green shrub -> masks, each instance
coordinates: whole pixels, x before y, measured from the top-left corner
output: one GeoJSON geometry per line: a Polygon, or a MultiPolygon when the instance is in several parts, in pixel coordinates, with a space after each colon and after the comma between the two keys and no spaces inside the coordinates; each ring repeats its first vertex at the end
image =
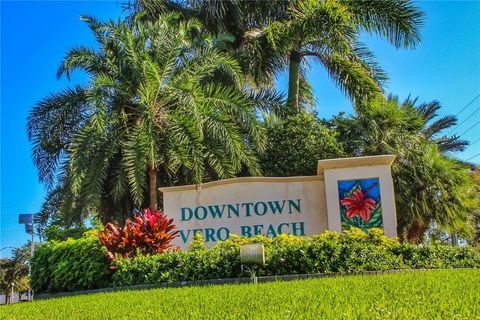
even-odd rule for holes
{"type": "Polygon", "coordinates": [[[101,245],[96,235],[91,233],[79,239],[68,239],[65,241],[49,241],[36,248],[32,263],[32,286],[35,292],[52,292],[71,291],[105,287],[109,285],[111,275],[110,262],[106,255],[106,251],[101,245]]]}
{"type": "Polygon", "coordinates": [[[260,276],[271,275],[345,272],[395,269],[440,268],[463,268],[480,267],[480,253],[471,247],[455,247],[443,245],[421,246],[399,243],[397,239],[387,238],[380,229],[370,229],[368,235],[359,229],[352,229],[343,233],[329,232],[309,237],[283,235],[273,238],[258,236],[248,238],[232,235],[229,240],[221,242],[211,248],[205,248],[201,242],[201,238],[196,237],[188,251],[170,251],[160,254],[116,260],[111,268],[106,253],[94,234],[75,240],[71,239],[61,242],[47,242],[36,250],[33,263],[33,285],[36,292],[52,292],[81,290],[112,286],[124,286],[142,284],[224,278],[248,277],[249,273],[241,266],[239,254],[240,245],[260,242],[265,244],[266,265],[258,269],[256,273],[260,276]]]}
{"type": "Polygon", "coordinates": [[[349,272],[395,269],[480,267],[480,253],[471,247],[431,246],[419,246],[399,243],[398,240],[385,237],[380,229],[371,229],[367,234],[357,228],[341,234],[330,232],[310,237],[299,237],[288,235],[281,235],[275,238],[268,238],[261,236],[250,238],[234,236],[210,249],[205,249],[198,245],[191,246],[189,251],[168,252],[163,254],[129,259],[121,259],[116,262],[116,270],[112,279],[115,286],[221,278],[231,278],[248,276],[247,270],[242,270],[239,255],[239,249],[242,244],[261,242],[265,244],[266,265],[258,269],[257,275],[272,275],[318,273],[349,272]]]}
{"type": "Polygon", "coordinates": [[[45,236],[48,241],[64,241],[70,238],[77,239],[82,237],[85,232],[89,230],[87,227],[83,226],[67,228],[62,227],[54,224],[55,225],[51,225],[45,229],[45,236]]]}
{"type": "Polygon", "coordinates": [[[316,175],[317,163],[319,159],[339,158],[345,155],[343,150],[337,139],[337,133],[333,130],[329,129],[318,120],[315,115],[308,113],[302,113],[297,115],[288,117],[279,121],[267,121],[265,124],[267,135],[267,140],[266,149],[259,155],[262,171],[265,176],[283,176],[316,175]]]}
{"type": "Polygon", "coordinates": [[[413,268],[427,268],[431,269],[438,268],[465,268],[480,267],[480,253],[471,247],[454,247],[445,245],[420,246],[409,244],[399,244],[391,249],[395,254],[401,257],[405,264],[413,268]]]}

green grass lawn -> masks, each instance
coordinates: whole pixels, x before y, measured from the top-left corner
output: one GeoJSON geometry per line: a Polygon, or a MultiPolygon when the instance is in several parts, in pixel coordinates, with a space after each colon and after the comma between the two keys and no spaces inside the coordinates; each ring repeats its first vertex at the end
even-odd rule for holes
{"type": "Polygon", "coordinates": [[[105,293],[46,300],[0,307],[1,319],[480,319],[480,270],[440,270],[434,271],[377,275],[356,276],[269,283],[253,285],[229,285],[105,293]]]}

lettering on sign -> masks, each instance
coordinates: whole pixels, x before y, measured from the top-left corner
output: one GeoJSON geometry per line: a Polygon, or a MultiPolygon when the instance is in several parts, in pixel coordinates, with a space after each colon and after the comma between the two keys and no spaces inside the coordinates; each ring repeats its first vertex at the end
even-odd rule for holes
{"type": "MultiPolygon", "coordinates": [[[[189,207],[184,207],[180,208],[181,221],[191,221],[216,220],[233,219],[237,218],[241,219],[245,218],[247,222],[250,217],[253,221],[257,217],[261,216],[276,215],[296,215],[301,214],[301,199],[288,199],[282,200],[265,201],[230,204],[198,206],[193,208],[189,207]]],[[[297,221],[299,222],[272,224],[247,224],[239,226],[241,236],[251,237],[257,235],[263,235],[269,237],[273,237],[282,234],[305,235],[305,221],[297,221]]],[[[198,229],[180,229],[180,237],[184,243],[189,243],[197,232],[202,233],[206,242],[210,242],[223,241],[229,238],[231,231],[229,227],[221,227],[217,229],[212,228],[198,229]]]]}
{"type": "Polygon", "coordinates": [[[318,233],[326,229],[327,223],[322,177],[276,178],[242,178],[232,179],[226,182],[205,184],[201,189],[186,187],[176,187],[161,189],[164,193],[164,209],[168,216],[173,218],[180,235],[173,242],[181,248],[187,248],[196,233],[202,233],[206,245],[212,245],[217,242],[227,240],[233,234],[248,237],[260,235],[268,237],[274,237],[280,234],[288,234],[302,236],[318,233]]]}

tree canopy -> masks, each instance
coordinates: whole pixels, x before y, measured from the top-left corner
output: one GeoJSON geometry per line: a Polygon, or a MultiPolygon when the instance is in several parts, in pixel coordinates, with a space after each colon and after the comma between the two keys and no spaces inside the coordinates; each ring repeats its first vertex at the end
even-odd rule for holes
{"type": "Polygon", "coordinates": [[[244,175],[314,175],[316,160],[333,157],[390,154],[397,156],[393,169],[400,236],[407,241],[418,242],[434,222],[446,230],[470,233],[479,201],[469,168],[453,158],[453,153],[464,149],[468,142],[443,133],[457,123],[454,116],[439,117],[440,102],[421,103],[410,97],[403,101],[393,96],[385,97],[384,86],[388,78],[374,54],[359,38],[363,34],[378,36],[398,48],[414,48],[419,44],[423,14],[411,0],[324,0],[267,1],[137,0],[131,2],[130,15],[124,20],[101,22],[90,16],[82,16],[97,40],[98,49],[79,46],[68,51],[58,70],[58,76],[69,78],[72,72],[83,70],[89,75],[89,83],[46,96],[33,108],[28,119],[28,135],[33,144],[33,157],[41,180],[50,189],[39,218],[42,224],[52,223],[81,230],[83,220],[88,216],[99,217],[103,223],[114,222],[124,223],[130,216],[147,207],[154,213],[162,200],[157,191],[158,187],[179,184],[199,184],[205,181],[244,175]],[[312,65],[324,67],[334,82],[354,102],[355,116],[339,115],[328,121],[316,118],[316,98],[307,75],[312,65]],[[288,74],[287,93],[278,92],[276,78],[282,71],[288,74]]]}
{"type": "Polygon", "coordinates": [[[245,167],[253,175],[260,174],[258,162],[252,148],[260,151],[264,145],[264,133],[256,118],[255,109],[256,103],[263,103],[269,99],[247,92],[236,60],[211,46],[211,39],[200,40],[191,37],[199,28],[198,21],[180,22],[175,15],[166,15],[154,22],[134,23],[131,27],[125,22],[100,22],[91,17],[83,17],[97,39],[100,49],[96,50],[80,47],[70,50],[61,65],[58,74],[69,76],[73,70],[82,69],[90,75],[90,81],[86,86],[73,88],[50,96],[39,102],[31,112],[28,124],[29,135],[34,145],[33,154],[42,180],[52,188],[52,198],[58,203],[65,214],[74,212],[78,221],[87,209],[94,210],[107,221],[112,218],[124,220],[131,211],[147,205],[156,209],[158,201],[157,186],[163,185],[183,179],[198,184],[208,174],[220,179],[231,177],[245,167]],[[121,216],[110,216],[122,212],[121,216]],[[221,83],[215,80],[221,76],[221,83]]]}

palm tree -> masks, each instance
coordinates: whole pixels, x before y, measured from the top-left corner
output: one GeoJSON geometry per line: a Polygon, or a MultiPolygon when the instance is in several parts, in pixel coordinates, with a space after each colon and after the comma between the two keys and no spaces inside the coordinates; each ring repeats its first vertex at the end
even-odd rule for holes
{"type": "MultiPolygon", "coordinates": [[[[406,107],[408,105],[416,109],[417,113],[423,118],[424,122],[421,132],[425,138],[435,143],[441,152],[462,152],[468,145],[468,141],[462,140],[457,136],[449,136],[445,134],[442,135],[442,131],[454,127],[457,123],[457,117],[450,115],[441,117],[441,118],[434,120],[438,115],[438,111],[442,107],[438,101],[433,101],[425,103],[417,104],[418,98],[411,98],[409,97],[402,102],[402,107],[406,107]]],[[[395,99],[395,97],[391,97],[388,99],[395,99]]]]}
{"type": "Polygon", "coordinates": [[[409,150],[400,158],[392,168],[396,193],[396,204],[399,217],[399,231],[400,236],[412,243],[419,244],[426,232],[433,222],[437,223],[439,227],[450,233],[465,233],[468,228],[467,220],[475,205],[475,188],[469,169],[461,162],[443,155],[435,144],[423,142],[417,148],[409,150]]]}
{"type": "Polygon", "coordinates": [[[193,0],[180,2],[172,0],[135,0],[131,6],[133,18],[140,13],[142,20],[155,21],[159,15],[172,12],[179,13],[183,19],[199,19],[204,27],[204,32],[214,35],[225,40],[220,45],[220,49],[227,51],[238,60],[243,72],[247,77],[249,84],[255,87],[267,87],[273,84],[275,76],[285,63],[276,52],[267,42],[258,41],[254,42],[248,41],[252,32],[256,32],[260,28],[265,28],[272,19],[278,19],[289,7],[289,1],[277,0],[266,1],[258,0],[245,1],[241,0],[225,1],[213,1],[193,0]]]}
{"type": "Polygon", "coordinates": [[[312,1],[293,1],[288,9],[286,17],[269,24],[258,36],[267,38],[273,47],[288,60],[288,91],[287,108],[291,113],[300,111],[299,104],[300,82],[302,69],[310,58],[324,66],[330,76],[343,91],[355,101],[366,99],[381,92],[383,83],[387,80],[386,74],[382,71],[373,54],[366,46],[358,40],[361,32],[377,35],[385,39],[397,47],[413,47],[419,43],[419,29],[422,19],[422,15],[411,1],[312,1]]]}
{"type": "Polygon", "coordinates": [[[326,1],[310,0],[282,1],[186,1],[181,3],[170,1],[137,0],[137,5],[145,10],[149,19],[155,19],[158,13],[172,10],[180,12],[185,16],[194,16],[203,21],[208,31],[217,34],[225,32],[233,36],[233,41],[227,49],[233,51],[254,83],[262,85],[272,84],[279,71],[288,69],[288,85],[287,114],[301,111],[303,84],[306,84],[306,74],[308,62],[313,59],[323,65],[336,84],[354,100],[360,100],[382,92],[382,85],[388,78],[377,63],[373,54],[359,40],[360,33],[364,32],[384,38],[396,47],[412,48],[420,42],[419,30],[423,15],[410,0],[363,1],[349,0],[326,1]]]}
{"type": "Polygon", "coordinates": [[[200,44],[191,36],[201,29],[197,21],[179,22],[176,15],[164,15],[154,22],[138,23],[112,22],[102,23],[91,17],[83,17],[96,37],[100,48],[96,50],[80,47],[70,50],[61,65],[59,75],[69,76],[72,71],[79,69],[86,71],[92,79],[87,86],[70,89],[48,97],[35,106],[29,118],[28,132],[34,144],[33,153],[42,180],[51,186],[60,186],[62,207],[67,211],[93,209],[108,220],[114,209],[123,208],[124,213],[143,206],[147,198],[150,210],[157,210],[159,177],[162,185],[181,171],[195,183],[201,183],[207,171],[219,178],[231,177],[245,167],[254,175],[259,174],[259,167],[252,147],[263,148],[264,134],[256,118],[254,100],[244,89],[240,69],[235,59],[207,45],[211,40],[200,44]],[[223,80],[220,84],[215,78],[220,74],[223,80]]]}

